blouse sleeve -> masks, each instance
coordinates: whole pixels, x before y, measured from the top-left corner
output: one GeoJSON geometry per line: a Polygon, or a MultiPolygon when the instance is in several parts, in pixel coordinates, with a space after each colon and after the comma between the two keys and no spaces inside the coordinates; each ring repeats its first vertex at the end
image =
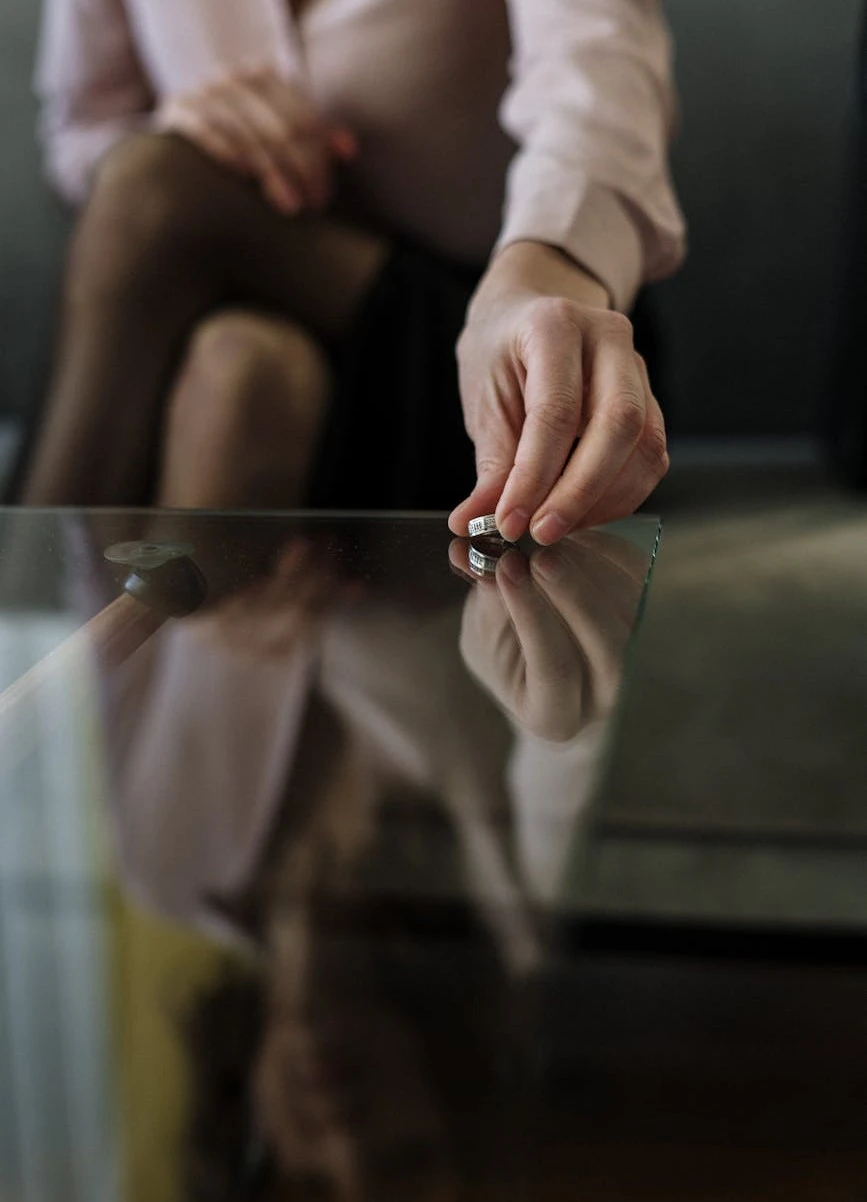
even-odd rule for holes
{"type": "Polygon", "coordinates": [[[86,198],[97,162],[118,140],[149,123],[153,100],[151,89],[137,57],[122,0],[45,0],[35,84],[40,104],[40,130],[47,176],[64,199],[78,205],[86,198]]]}
{"type": "Polygon", "coordinates": [[[512,81],[503,102],[502,125],[520,146],[509,172],[504,223],[498,246],[524,239],[545,242],[561,248],[605,284],[617,309],[628,310],[641,283],[667,276],[679,266],[685,251],[685,227],[669,176],[668,145],[675,112],[670,40],[658,0],[509,0],[513,46],[512,81]]]}

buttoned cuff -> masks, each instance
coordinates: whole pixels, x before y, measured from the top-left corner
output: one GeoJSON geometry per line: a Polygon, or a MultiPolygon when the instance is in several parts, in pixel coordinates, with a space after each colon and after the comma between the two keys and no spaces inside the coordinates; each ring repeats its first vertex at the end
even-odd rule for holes
{"type": "Polygon", "coordinates": [[[628,312],[645,275],[645,253],[640,232],[622,200],[614,190],[590,180],[585,173],[544,152],[526,151],[518,155],[509,171],[505,221],[494,252],[516,241],[535,241],[559,247],[600,281],[607,289],[617,311],[628,312]]]}

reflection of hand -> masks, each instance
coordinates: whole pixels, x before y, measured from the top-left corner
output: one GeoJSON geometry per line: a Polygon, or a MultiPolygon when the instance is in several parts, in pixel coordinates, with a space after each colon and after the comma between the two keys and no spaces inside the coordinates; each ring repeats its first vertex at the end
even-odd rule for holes
{"type": "Polygon", "coordinates": [[[352,158],[355,152],[355,138],[345,127],[330,124],[319,116],[305,93],[270,68],[235,72],[217,79],[191,93],[168,99],[156,115],[158,128],[183,135],[205,153],[233,171],[256,178],[267,201],[279,212],[288,216],[306,209],[323,209],[330,199],[333,160],[352,158]]]}
{"type": "MultiPolygon", "coordinates": [[[[466,600],[461,633],[461,652],[469,669],[526,730],[540,738],[561,742],[574,738],[587,723],[606,715],[615,700],[621,677],[623,653],[638,610],[646,571],[646,557],[629,541],[608,533],[593,531],[567,536],[557,546],[534,552],[529,560],[517,549],[508,550],[498,562],[495,576],[479,581],[466,600]]],[[[468,543],[456,539],[449,550],[453,566],[466,573],[468,564],[468,543]]]]}

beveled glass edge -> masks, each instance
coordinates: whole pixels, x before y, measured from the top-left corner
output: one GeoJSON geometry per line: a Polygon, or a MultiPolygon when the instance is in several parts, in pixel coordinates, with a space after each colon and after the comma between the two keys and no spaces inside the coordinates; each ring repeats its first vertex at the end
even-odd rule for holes
{"type": "Polygon", "coordinates": [[[635,618],[624,653],[621,678],[615,705],[599,748],[599,756],[593,784],[587,805],[569,835],[570,846],[555,904],[561,914],[573,918],[581,913],[582,883],[589,866],[589,852],[593,842],[593,830],[598,814],[605,786],[610,774],[624,722],[625,701],[633,671],[634,661],[640,633],[646,616],[651,584],[663,538],[664,520],[658,516],[639,514],[621,523],[615,523],[607,528],[612,530],[618,525],[641,520],[655,525],[655,535],[649,553],[649,561],[635,618]]]}

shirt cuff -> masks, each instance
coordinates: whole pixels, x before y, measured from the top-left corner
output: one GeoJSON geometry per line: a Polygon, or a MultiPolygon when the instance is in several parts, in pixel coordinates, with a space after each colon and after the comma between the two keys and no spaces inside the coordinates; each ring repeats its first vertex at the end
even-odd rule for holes
{"type": "Polygon", "coordinates": [[[621,312],[629,311],[645,273],[645,252],[640,232],[621,199],[613,189],[590,180],[586,174],[543,152],[536,151],[519,153],[509,172],[505,218],[494,252],[516,241],[535,241],[555,246],[567,253],[607,288],[614,307],[621,312]]]}

